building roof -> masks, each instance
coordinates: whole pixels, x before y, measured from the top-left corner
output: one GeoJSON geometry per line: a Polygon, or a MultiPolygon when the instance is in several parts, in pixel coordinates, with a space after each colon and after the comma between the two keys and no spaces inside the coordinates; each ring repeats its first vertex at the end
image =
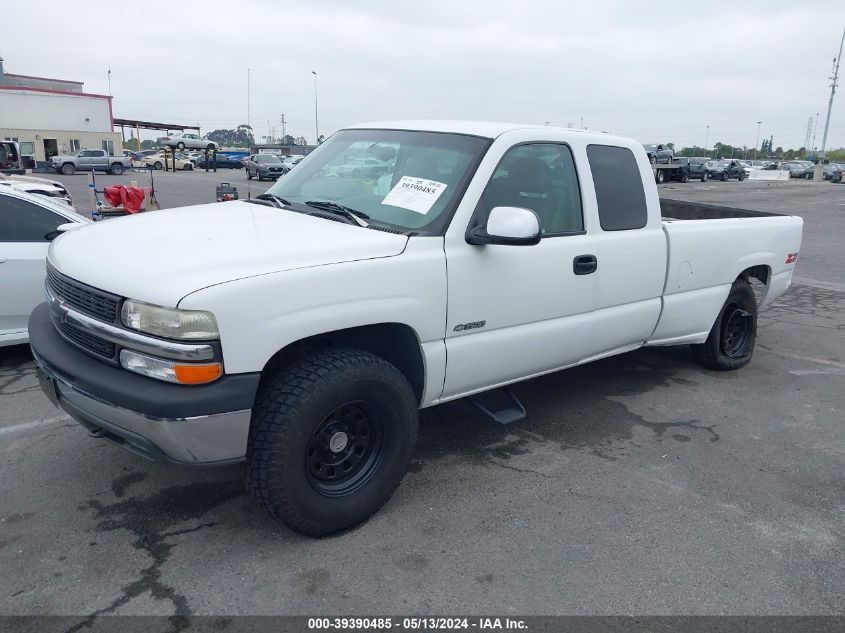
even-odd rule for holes
{"type": "Polygon", "coordinates": [[[19,91],[29,91],[33,92],[57,94],[80,97],[97,98],[112,100],[112,95],[106,95],[73,91],[58,90],[25,86],[0,85],[0,90],[19,91]]]}
{"type": "Polygon", "coordinates": [[[4,72],[3,74],[8,77],[14,77],[24,79],[32,79],[36,80],[62,83],[75,84],[82,86],[83,82],[73,80],[69,80],[26,75],[22,74],[4,72]]]}

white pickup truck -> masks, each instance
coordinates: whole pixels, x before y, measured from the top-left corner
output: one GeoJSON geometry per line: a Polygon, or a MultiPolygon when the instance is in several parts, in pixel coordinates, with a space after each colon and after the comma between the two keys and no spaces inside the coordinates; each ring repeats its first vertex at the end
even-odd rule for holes
{"type": "Polygon", "coordinates": [[[45,393],[92,432],[143,456],[188,464],[244,462],[245,486],[271,515],[299,532],[316,536],[344,529],[376,512],[399,485],[414,450],[419,409],[468,396],[492,419],[508,424],[525,413],[507,384],[650,345],[692,344],[695,355],[710,369],[734,369],[750,361],[755,342],[757,310],[785,292],[791,281],[802,236],[801,218],[664,201],[662,210],[646,153],[639,143],[615,136],[567,129],[487,123],[414,121],[363,125],[339,131],[264,194],[253,199],[175,209],[99,223],[59,237],[50,245],[46,302],[33,311],[28,328],[45,393]],[[371,155],[388,166],[387,174],[337,177],[334,167],[371,155]],[[508,404],[496,407],[485,392],[495,389],[508,404]]]}

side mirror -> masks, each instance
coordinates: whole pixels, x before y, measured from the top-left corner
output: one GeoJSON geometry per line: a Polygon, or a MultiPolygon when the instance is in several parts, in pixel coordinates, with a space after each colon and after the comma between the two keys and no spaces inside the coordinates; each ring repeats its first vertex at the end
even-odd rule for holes
{"type": "Polygon", "coordinates": [[[58,225],[55,230],[47,233],[44,238],[48,241],[51,241],[63,233],[75,230],[81,228],[86,225],[82,223],[73,222],[58,225]]]}
{"type": "Polygon", "coordinates": [[[533,245],[539,243],[541,236],[539,218],[535,212],[528,209],[516,207],[496,207],[491,210],[486,225],[475,228],[469,231],[466,239],[468,243],[475,245],[495,244],[506,245],[533,245]]]}

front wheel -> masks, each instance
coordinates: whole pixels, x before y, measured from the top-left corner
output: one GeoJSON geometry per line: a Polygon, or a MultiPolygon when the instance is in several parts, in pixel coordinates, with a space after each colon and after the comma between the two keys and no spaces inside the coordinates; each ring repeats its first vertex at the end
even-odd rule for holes
{"type": "Polygon", "coordinates": [[[701,180],[702,183],[707,182],[708,178],[708,174],[706,171],[702,173],[701,180]]]}
{"type": "Polygon", "coordinates": [[[184,171],[188,171],[192,170],[193,167],[191,163],[187,163],[183,165],[182,170],[184,171]]]}
{"type": "Polygon", "coordinates": [[[185,143],[183,142],[179,142],[177,145],[177,149],[180,151],[184,150],[185,148],[185,143]]]}
{"type": "Polygon", "coordinates": [[[163,166],[162,162],[158,161],[156,161],[153,166],[155,170],[160,170],[164,167],[163,166]]]}
{"type": "Polygon", "coordinates": [[[416,443],[418,420],[417,401],[407,379],[392,365],[380,357],[367,352],[351,349],[330,349],[309,355],[275,374],[263,378],[253,409],[244,472],[245,487],[269,514],[295,531],[312,536],[322,536],[348,528],[368,518],[388,500],[403,478],[416,443]]]}
{"type": "Polygon", "coordinates": [[[727,180],[727,175],[724,171],[721,175],[721,176],[720,180],[724,182],[727,180]]]}
{"type": "Polygon", "coordinates": [[[665,174],[664,170],[658,169],[657,169],[655,177],[655,179],[658,184],[662,184],[664,182],[665,178],[665,174]]]}
{"type": "Polygon", "coordinates": [[[727,299],[714,324],[705,343],[691,346],[695,358],[707,368],[717,370],[732,370],[743,366],[751,360],[756,339],[757,319],[757,309],[756,298],[750,285],[745,279],[737,279],[732,286],[727,299]]]}
{"type": "Polygon", "coordinates": [[[63,165],[61,169],[61,173],[65,175],[74,175],[76,170],[74,165],[70,163],[67,163],[63,165]]]}
{"type": "Polygon", "coordinates": [[[738,179],[740,182],[744,181],[745,177],[745,173],[744,172],[740,172],[739,176],[738,174],[738,179]]]}

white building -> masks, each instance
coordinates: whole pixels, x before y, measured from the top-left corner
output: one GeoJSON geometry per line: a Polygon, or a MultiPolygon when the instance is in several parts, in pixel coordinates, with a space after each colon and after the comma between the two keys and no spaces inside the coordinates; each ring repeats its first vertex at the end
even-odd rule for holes
{"type": "Polygon", "coordinates": [[[69,81],[8,73],[4,71],[3,61],[0,57],[0,139],[18,141],[23,156],[32,156],[38,161],[48,160],[50,156],[74,152],[79,149],[88,148],[106,149],[111,153],[122,150],[121,135],[113,131],[112,96],[84,93],[82,82],[69,81]]]}

